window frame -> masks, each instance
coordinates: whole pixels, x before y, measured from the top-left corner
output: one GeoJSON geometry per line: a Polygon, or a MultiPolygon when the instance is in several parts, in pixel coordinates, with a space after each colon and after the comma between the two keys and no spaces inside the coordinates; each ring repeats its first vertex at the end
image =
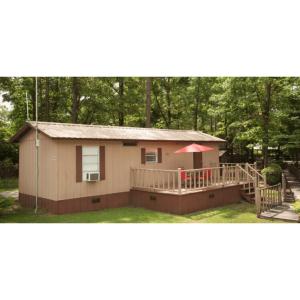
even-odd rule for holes
{"type": "Polygon", "coordinates": [[[89,173],[98,173],[99,175],[99,181],[100,179],[100,151],[99,146],[87,145],[86,146],[82,146],[82,159],[81,157],[82,163],[82,181],[88,181],[86,177],[86,174],[89,173]],[[97,157],[96,162],[92,163],[90,163],[84,162],[84,157],[97,157]],[[85,154],[85,149],[87,149],[88,148],[93,148],[96,150],[96,154],[85,154]],[[95,167],[97,164],[97,167],[95,171],[87,170],[85,167],[88,165],[92,165],[95,167]]]}
{"type": "Polygon", "coordinates": [[[145,164],[153,164],[158,163],[158,150],[156,149],[150,149],[152,148],[148,149],[146,147],[145,152],[145,164]],[[148,161],[147,158],[151,152],[151,154],[154,153],[155,155],[155,160],[148,161]]]}

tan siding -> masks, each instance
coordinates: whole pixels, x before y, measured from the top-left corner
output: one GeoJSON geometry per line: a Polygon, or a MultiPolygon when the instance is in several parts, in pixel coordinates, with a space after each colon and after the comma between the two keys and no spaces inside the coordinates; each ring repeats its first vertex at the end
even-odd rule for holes
{"type": "MultiPolygon", "coordinates": [[[[102,142],[94,141],[58,140],[58,200],[114,193],[125,192],[130,189],[130,167],[137,168],[166,169],[176,169],[181,166],[186,169],[193,168],[193,159],[192,153],[178,154],[174,154],[174,151],[188,144],[187,143],[161,142],[139,142],[137,146],[124,147],[121,141],[116,141],[102,142]],[[105,145],[106,157],[106,179],[98,182],[76,182],[76,145],[91,145],[96,146],[105,145]],[[162,148],[162,163],[156,164],[147,163],[142,165],[141,161],[141,148],[150,148],[157,149],[158,147],[162,148]]],[[[205,163],[209,163],[218,164],[218,149],[208,156],[204,158],[205,163]]]]}
{"type": "MultiPolygon", "coordinates": [[[[57,199],[57,186],[56,182],[57,174],[57,142],[40,133],[39,137],[40,141],[39,156],[39,196],[45,198],[55,200],[57,199]]],[[[20,193],[31,195],[35,195],[35,133],[32,129],[20,142],[19,163],[19,189],[20,193]]]]}
{"type": "Polygon", "coordinates": [[[203,154],[203,167],[215,167],[219,166],[219,148],[218,144],[209,144],[209,146],[214,148],[216,150],[205,152],[203,154]]]}

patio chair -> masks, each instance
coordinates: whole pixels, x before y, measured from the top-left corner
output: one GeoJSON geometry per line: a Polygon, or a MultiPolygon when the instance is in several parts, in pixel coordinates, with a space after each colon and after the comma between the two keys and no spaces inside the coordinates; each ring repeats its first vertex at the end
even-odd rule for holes
{"type": "Polygon", "coordinates": [[[203,169],[201,176],[198,178],[201,180],[210,180],[212,176],[212,170],[210,169],[205,169],[204,171],[203,169]]]}
{"type": "Polygon", "coordinates": [[[188,176],[186,171],[183,170],[182,169],[180,174],[182,186],[185,186],[185,183],[187,183],[187,186],[190,185],[191,180],[191,176],[188,176]]]}

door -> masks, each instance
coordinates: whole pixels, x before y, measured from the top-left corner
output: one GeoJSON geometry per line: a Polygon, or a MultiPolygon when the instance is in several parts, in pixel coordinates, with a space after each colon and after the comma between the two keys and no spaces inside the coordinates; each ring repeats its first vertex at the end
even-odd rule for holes
{"type": "Polygon", "coordinates": [[[194,169],[198,169],[203,168],[203,163],[202,152],[194,152],[193,155],[193,167],[194,169]]]}

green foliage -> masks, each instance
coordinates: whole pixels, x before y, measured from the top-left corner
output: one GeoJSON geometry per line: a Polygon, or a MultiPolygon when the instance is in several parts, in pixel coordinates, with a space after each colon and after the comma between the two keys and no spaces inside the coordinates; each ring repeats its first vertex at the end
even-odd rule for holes
{"type": "Polygon", "coordinates": [[[18,179],[16,178],[5,178],[1,179],[0,177],[0,192],[4,191],[13,190],[18,188],[18,179]]]}
{"type": "Polygon", "coordinates": [[[10,208],[14,203],[14,199],[10,197],[4,197],[0,195],[0,213],[4,211],[6,209],[10,208]]]}
{"type": "MultiPolygon", "coordinates": [[[[151,100],[151,122],[153,127],[161,128],[190,129],[200,130],[226,139],[229,152],[243,156],[246,162],[253,153],[252,149],[253,145],[263,145],[266,152],[267,146],[279,147],[281,155],[289,156],[296,160],[300,152],[300,79],[287,77],[169,77],[153,77],[152,81],[151,100]],[[267,91],[268,86],[270,93],[269,99],[267,91]]],[[[71,122],[75,114],[78,123],[130,126],[145,126],[145,101],[146,95],[145,78],[131,77],[84,77],[76,78],[77,85],[76,96],[74,98],[74,78],[64,77],[39,77],[38,84],[39,119],[42,121],[71,122]]],[[[13,162],[17,161],[18,154],[15,146],[8,143],[9,137],[24,124],[26,117],[26,93],[29,103],[29,120],[35,120],[35,79],[31,77],[19,77],[7,78],[1,77],[0,82],[0,92],[3,96],[4,101],[9,102],[13,108],[11,112],[0,108],[0,160],[10,158],[13,162]]]]}
{"type": "Polygon", "coordinates": [[[282,170],[280,166],[280,165],[273,163],[267,167],[262,170],[262,174],[265,175],[266,175],[267,183],[267,184],[272,185],[279,184],[277,183],[281,182],[282,170]]]}

